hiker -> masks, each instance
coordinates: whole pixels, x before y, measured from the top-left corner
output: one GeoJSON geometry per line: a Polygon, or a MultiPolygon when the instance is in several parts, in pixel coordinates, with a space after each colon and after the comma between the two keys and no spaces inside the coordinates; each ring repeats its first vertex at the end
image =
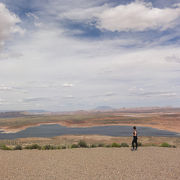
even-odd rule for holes
{"type": "Polygon", "coordinates": [[[138,140],[137,136],[137,133],[136,126],[134,126],[133,129],[133,136],[132,145],[133,149],[131,150],[137,150],[137,145],[138,147],[137,138],[138,140]],[[135,143],[136,147],[135,149],[134,145],[135,143]]]}

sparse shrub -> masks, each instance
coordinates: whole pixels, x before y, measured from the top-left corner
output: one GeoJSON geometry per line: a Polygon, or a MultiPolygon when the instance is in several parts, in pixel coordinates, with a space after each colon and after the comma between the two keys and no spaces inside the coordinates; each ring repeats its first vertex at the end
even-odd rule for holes
{"type": "Polygon", "coordinates": [[[53,150],[58,148],[55,146],[50,145],[46,145],[41,148],[44,150],[53,150]]]}
{"type": "Polygon", "coordinates": [[[4,144],[2,144],[1,146],[0,144],[0,149],[3,150],[12,150],[12,149],[4,144]]]}
{"type": "Polygon", "coordinates": [[[112,143],[112,145],[110,146],[115,147],[119,147],[117,148],[121,147],[121,145],[117,143],[112,143]]]}
{"type": "Polygon", "coordinates": [[[71,148],[79,148],[78,144],[73,144],[72,143],[71,148]]]}
{"type": "Polygon", "coordinates": [[[101,143],[97,145],[99,146],[97,147],[105,147],[105,144],[101,143]]]}
{"type": "Polygon", "coordinates": [[[22,150],[22,146],[21,145],[17,145],[12,149],[15,150],[22,150]]]}
{"type": "Polygon", "coordinates": [[[172,145],[172,148],[176,148],[176,146],[174,145],[172,145]]]}
{"type": "Polygon", "coordinates": [[[153,146],[156,147],[159,145],[157,144],[152,143],[148,143],[143,145],[145,147],[153,146]]]}
{"type": "Polygon", "coordinates": [[[152,143],[151,146],[159,146],[156,144],[152,143]]]}
{"type": "Polygon", "coordinates": [[[98,147],[97,146],[96,144],[93,144],[89,147],[94,148],[98,147]]]}
{"type": "Polygon", "coordinates": [[[24,148],[27,149],[39,149],[40,151],[41,148],[42,147],[37,144],[31,144],[33,145],[29,145],[24,148]]]}
{"type": "Polygon", "coordinates": [[[166,142],[165,142],[161,144],[160,147],[171,147],[171,145],[166,142]]]}
{"type": "Polygon", "coordinates": [[[57,149],[62,149],[62,147],[61,146],[57,146],[57,149]]]}
{"type": "Polygon", "coordinates": [[[108,144],[104,147],[110,148],[111,146],[112,145],[108,144]]]}
{"type": "Polygon", "coordinates": [[[87,148],[88,147],[87,143],[85,141],[81,140],[80,140],[78,144],[80,146],[78,147],[87,148]]]}
{"type": "Polygon", "coordinates": [[[130,146],[126,143],[121,143],[121,145],[119,146],[124,147],[128,147],[130,146]]]}
{"type": "Polygon", "coordinates": [[[62,149],[66,149],[66,146],[64,145],[60,148],[62,149]]]}
{"type": "Polygon", "coordinates": [[[138,142],[138,146],[142,146],[142,143],[140,142],[138,142]]]}

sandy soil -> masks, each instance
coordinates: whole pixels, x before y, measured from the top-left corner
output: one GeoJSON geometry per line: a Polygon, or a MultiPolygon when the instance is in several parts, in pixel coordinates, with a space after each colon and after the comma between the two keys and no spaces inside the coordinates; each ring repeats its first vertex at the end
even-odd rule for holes
{"type": "Polygon", "coordinates": [[[147,147],[141,148],[133,152],[128,148],[106,148],[84,149],[69,149],[65,150],[43,151],[34,150],[12,151],[0,151],[0,180],[70,180],[74,179],[81,180],[180,180],[180,148],[167,148],[147,147]]]}

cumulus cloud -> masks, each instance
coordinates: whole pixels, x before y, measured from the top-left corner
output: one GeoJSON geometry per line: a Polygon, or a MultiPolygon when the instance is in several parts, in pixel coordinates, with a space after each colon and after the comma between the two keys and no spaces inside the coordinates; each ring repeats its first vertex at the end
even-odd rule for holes
{"type": "Polygon", "coordinates": [[[4,41],[13,33],[22,33],[25,31],[19,27],[18,24],[19,23],[21,22],[19,18],[14,14],[9,11],[3,3],[0,3],[0,46],[4,45],[4,41]]]}
{"type": "Polygon", "coordinates": [[[61,6],[56,6],[56,11],[59,7],[59,15],[56,17],[61,20],[65,20],[69,19],[73,22],[78,22],[86,24],[95,26],[101,30],[106,30],[114,32],[115,31],[121,32],[122,31],[133,31],[156,30],[160,30],[162,31],[171,28],[175,27],[178,23],[178,19],[180,18],[180,4],[175,4],[170,7],[161,8],[155,7],[150,3],[145,2],[137,0],[133,2],[125,4],[121,4],[113,7],[111,3],[105,3],[102,5],[95,4],[97,5],[92,4],[86,7],[82,6],[78,7],[74,6],[70,9],[62,11],[61,6]]]}
{"type": "Polygon", "coordinates": [[[107,30],[112,31],[142,31],[151,29],[156,30],[156,29],[165,30],[169,28],[173,28],[177,23],[176,21],[180,16],[180,6],[178,5],[172,8],[166,8],[162,9],[153,7],[150,3],[140,2],[141,1],[137,1],[126,5],[120,5],[115,7],[109,8],[105,10],[98,15],[99,21],[98,28],[107,30]]]}

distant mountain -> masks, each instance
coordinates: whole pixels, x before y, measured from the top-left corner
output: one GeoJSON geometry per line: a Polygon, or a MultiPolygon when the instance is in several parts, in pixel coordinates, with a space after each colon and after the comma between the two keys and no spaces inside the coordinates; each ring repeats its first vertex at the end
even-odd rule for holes
{"type": "Polygon", "coordinates": [[[24,112],[33,113],[45,113],[49,111],[41,110],[27,110],[24,112]]]}
{"type": "Polygon", "coordinates": [[[0,112],[0,118],[11,118],[20,117],[24,117],[25,116],[24,112],[20,111],[9,111],[7,112],[0,112]]]}
{"type": "Polygon", "coordinates": [[[110,106],[99,106],[97,107],[93,110],[98,111],[104,111],[113,110],[115,109],[110,106]]]}

